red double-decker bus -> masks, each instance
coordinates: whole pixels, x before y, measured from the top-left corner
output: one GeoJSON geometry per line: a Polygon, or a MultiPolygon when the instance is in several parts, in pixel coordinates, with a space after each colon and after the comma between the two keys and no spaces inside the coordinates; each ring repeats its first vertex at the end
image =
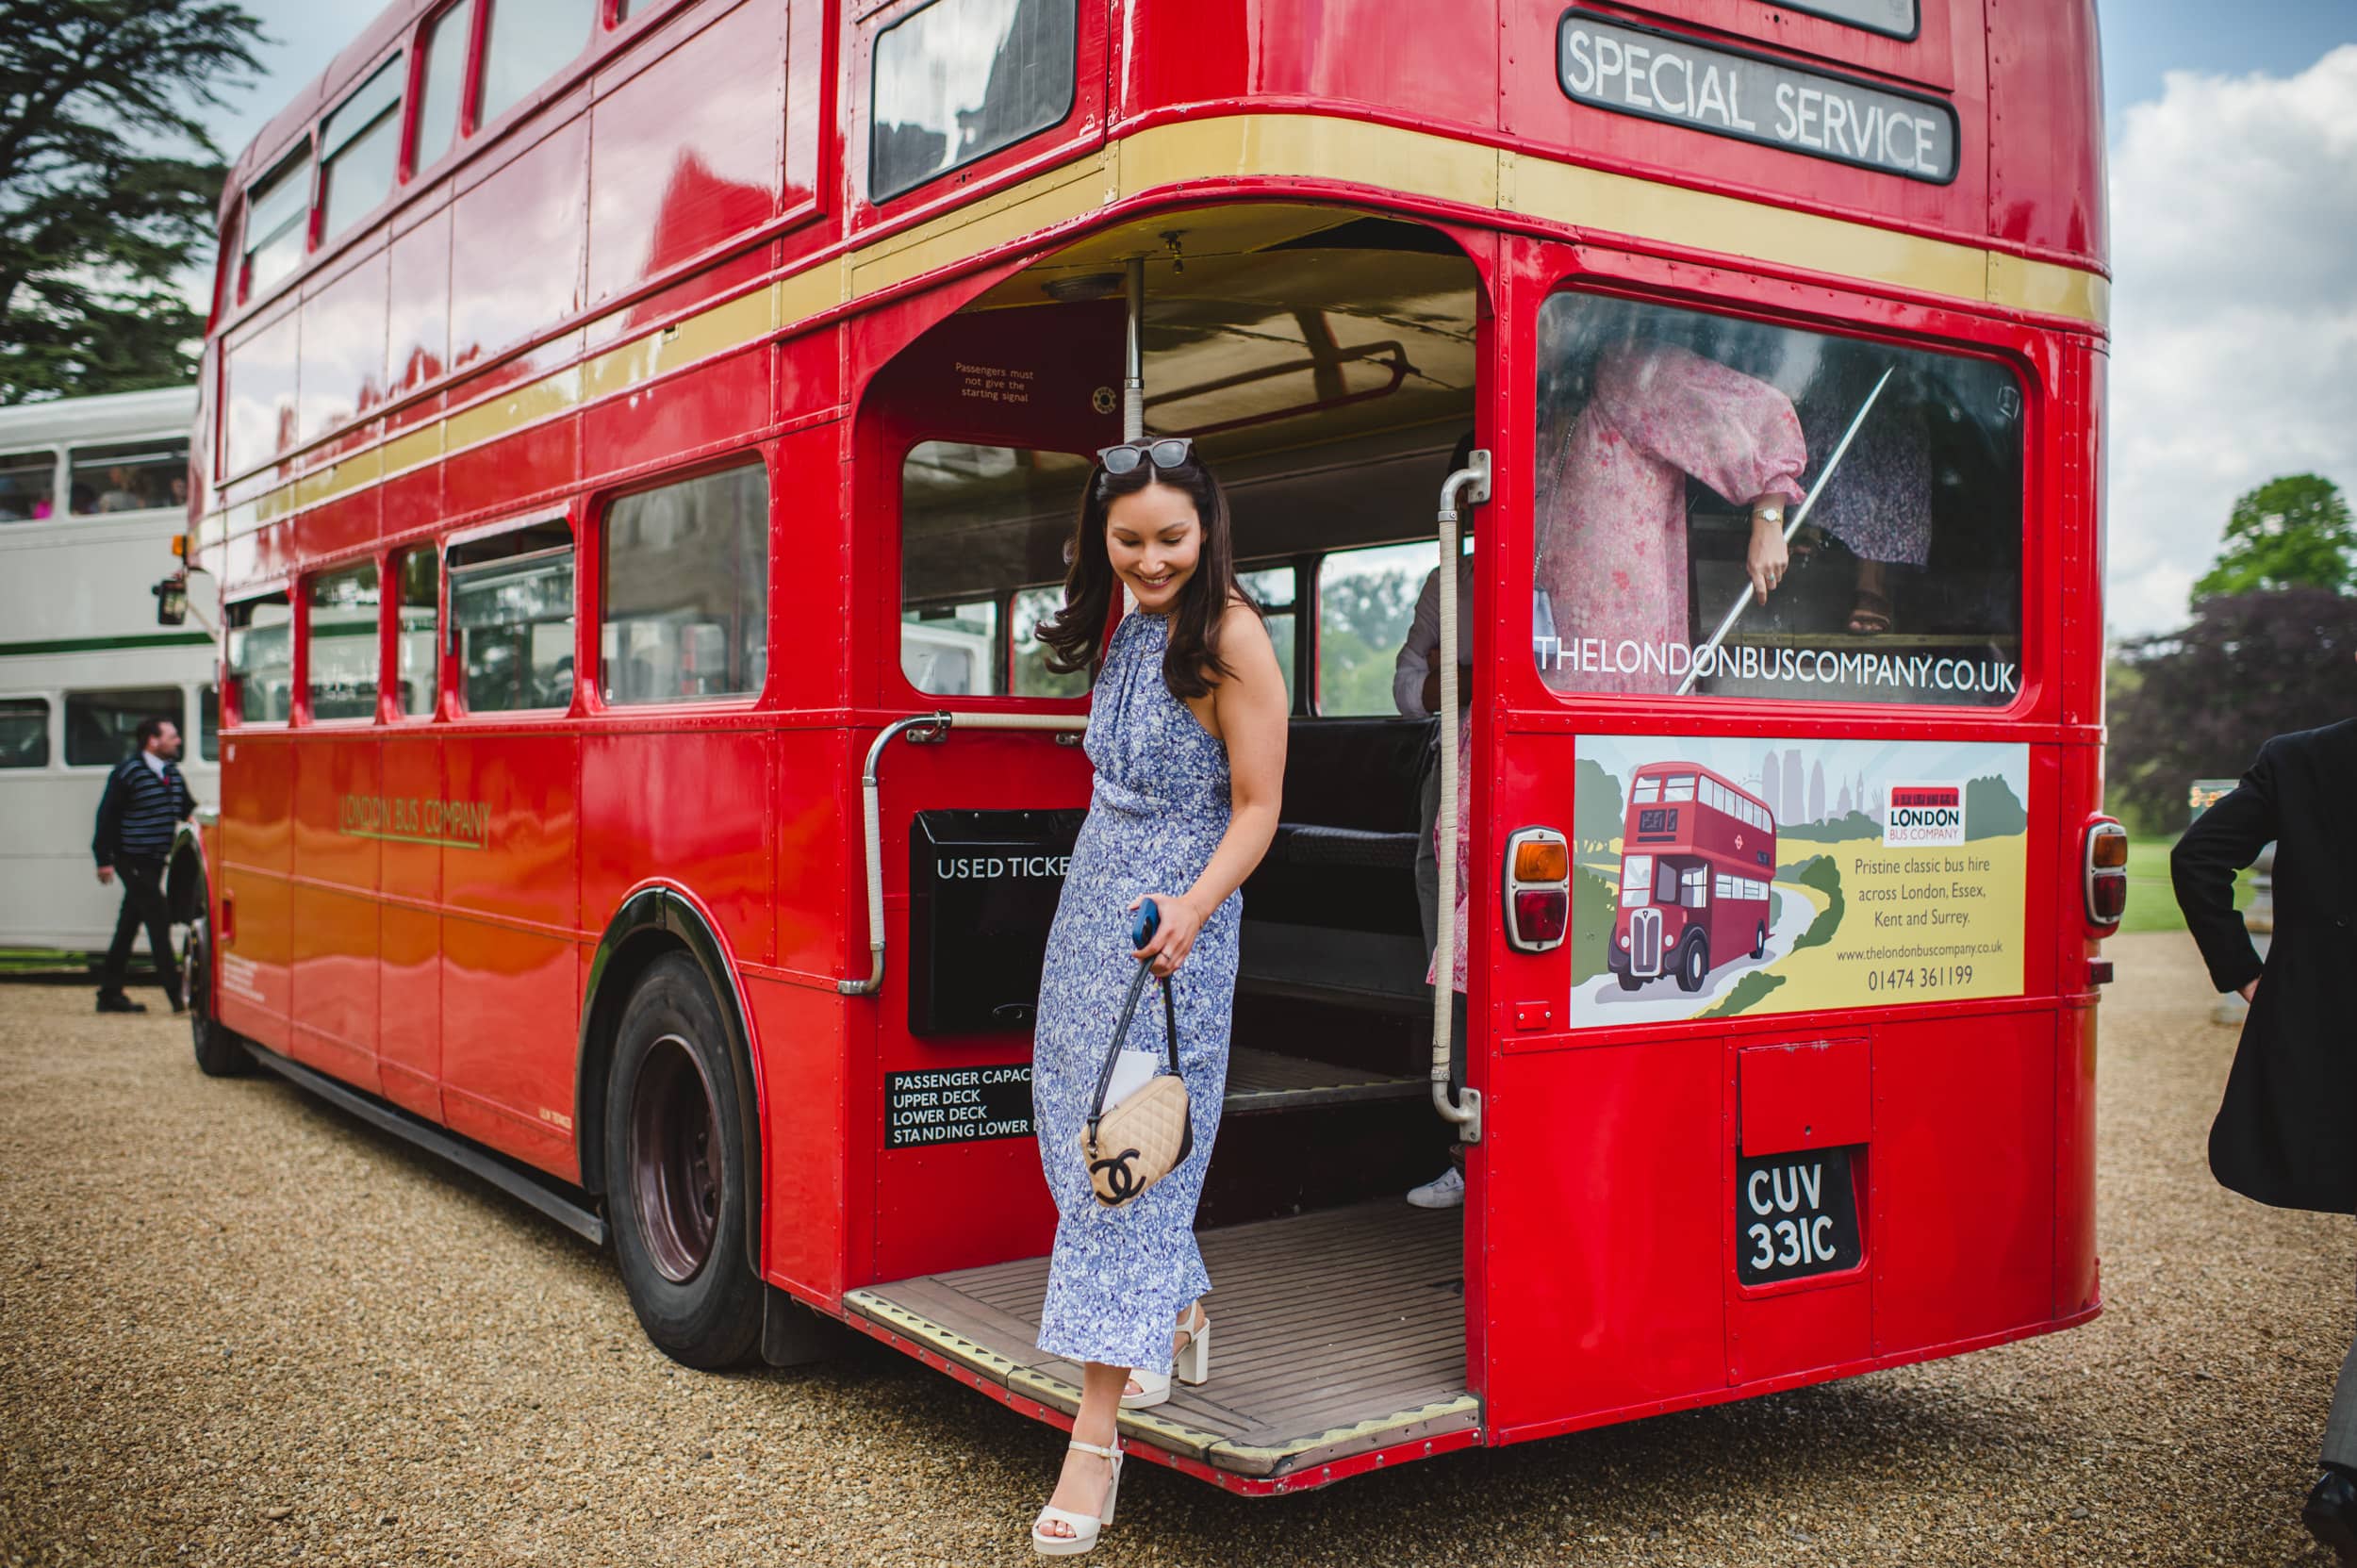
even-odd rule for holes
{"type": "Polygon", "coordinates": [[[1624,989],[1632,990],[1668,973],[1685,992],[1699,991],[1711,969],[1741,953],[1755,961],[1767,956],[1772,911],[1770,884],[1775,864],[1775,823],[1765,802],[1706,769],[1673,765],[1638,771],[1631,784],[1619,881],[1619,910],[1607,962],[1624,989]]]}
{"type": "Polygon", "coordinates": [[[1088,789],[1085,686],[1040,656],[1088,454],[1133,430],[1191,436],[1228,483],[1245,580],[1267,612],[1294,703],[1280,830],[1245,892],[1232,1070],[1201,1219],[1224,1359],[1209,1384],[1122,1419],[1138,1453],[1241,1493],[1297,1490],[1428,1453],[1524,1440],[1951,1353],[2084,1322],[2098,1310],[2092,1161],[2096,918],[2085,847],[2099,816],[2104,206],[2093,0],[1694,0],[1445,8],[1417,0],[397,0],[239,157],[228,184],[198,427],[193,561],[219,586],[223,699],[219,816],[174,861],[206,1071],[267,1065],[459,1162],[602,1242],[652,1341],[692,1366],[816,1355],[834,1318],[1041,1420],[1069,1421],[1081,1375],[1031,1344],[1053,1218],[1030,1130],[1030,1025],[1047,928],[1088,789]],[[1770,944],[1690,992],[1614,982],[1626,785],[1654,763],[1742,780],[1778,823],[1770,944]],[[1431,994],[1414,871],[1432,720],[1401,713],[1392,661],[1425,574],[1456,556],[1473,520],[1466,663],[1442,669],[1439,749],[1471,758],[1440,830],[1467,825],[1467,1084],[1432,1086],[1449,998],[1431,994]],[[1894,842],[1889,797],[1950,784],[1956,818],[1894,842]],[[1460,1138],[1470,1148],[1461,1211],[1401,1203],[1460,1138]]]}

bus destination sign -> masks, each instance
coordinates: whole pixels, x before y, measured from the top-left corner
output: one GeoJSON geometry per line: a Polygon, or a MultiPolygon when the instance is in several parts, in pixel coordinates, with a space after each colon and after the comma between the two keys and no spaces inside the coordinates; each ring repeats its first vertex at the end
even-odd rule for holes
{"type": "Polygon", "coordinates": [[[1558,69],[1562,91],[1578,103],[1937,184],[1950,183],[1957,172],[1958,122],[1945,104],[1850,79],[1800,69],[1763,56],[1702,45],[1681,36],[1574,11],[1565,12],[1558,26],[1558,69]]]}

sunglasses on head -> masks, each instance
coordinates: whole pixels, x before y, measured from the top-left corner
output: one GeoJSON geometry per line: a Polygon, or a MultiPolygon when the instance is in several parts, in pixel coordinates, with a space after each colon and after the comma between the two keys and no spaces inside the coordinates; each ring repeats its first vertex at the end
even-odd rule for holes
{"type": "Polygon", "coordinates": [[[1183,467],[1191,462],[1192,441],[1187,437],[1165,437],[1119,444],[1099,450],[1096,456],[1107,475],[1119,476],[1134,472],[1142,464],[1150,462],[1159,471],[1183,467]]]}

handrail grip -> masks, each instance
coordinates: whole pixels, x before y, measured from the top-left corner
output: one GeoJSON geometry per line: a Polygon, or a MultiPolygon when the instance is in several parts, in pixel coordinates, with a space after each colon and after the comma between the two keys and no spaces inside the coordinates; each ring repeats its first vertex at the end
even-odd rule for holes
{"type": "Polygon", "coordinates": [[[897,736],[915,731],[947,732],[953,729],[1077,733],[1086,730],[1085,716],[1010,713],[964,713],[941,710],[932,713],[909,716],[882,727],[869,747],[861,777],[865,891],[867,908],[871,971],[866,980],[839,980],[837,993],[847,996],[872,996],[880,990],[886,970],[878,770],[884,749],[897,736]]]}

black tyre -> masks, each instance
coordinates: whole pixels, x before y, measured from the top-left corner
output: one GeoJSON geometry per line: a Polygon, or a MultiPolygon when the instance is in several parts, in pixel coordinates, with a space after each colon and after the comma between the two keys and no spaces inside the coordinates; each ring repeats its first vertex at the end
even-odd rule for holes
{"type": "Polygon", "coordinates": [[[1701,990],[1709,971],[1706,939],[1698,934],[1688,942],[1680,950],[1677,971],[1677,982],[1681,990],[1690,993],[1701,990]]]}
{"type": "Polygon", "coordinates": [[[1615,971],[1621,988],[1625,991],[1633,992],[1640,989],[1648,977],[1640,977],[1627,971],[1615,971]]]}
{"type": "Polygon", "coordinates": [[[1756,925],[1755,943],[1749,956],[1755,961],[1764,957],[1768,935],[1768,931],[1764,921],[1756,925]]]}
{"type": "Polygon", "coordinates": [[[219,1078],[239,1076],[251,1069],[252,1063],[239,1037],[219,1021],[216,1010],[207,917],[201,916],[190,923],[184,945],[182,970],[194,1058],[204,1075],[219,1078]]]}
{"type": "Polygon", "coordinates": [[[699,967],[684,953],[658,959],[640,980],[622,1015],[610,1071],[604,1139],[607,1209],[620,1270],[631,1301],[650,1340],[674,1360],[703,1370],[730,1366],[746,1359],[758,1345],[764,1298],[746,1254],[746,1219],[750,1171],[726,1032],[699,967]]]}

